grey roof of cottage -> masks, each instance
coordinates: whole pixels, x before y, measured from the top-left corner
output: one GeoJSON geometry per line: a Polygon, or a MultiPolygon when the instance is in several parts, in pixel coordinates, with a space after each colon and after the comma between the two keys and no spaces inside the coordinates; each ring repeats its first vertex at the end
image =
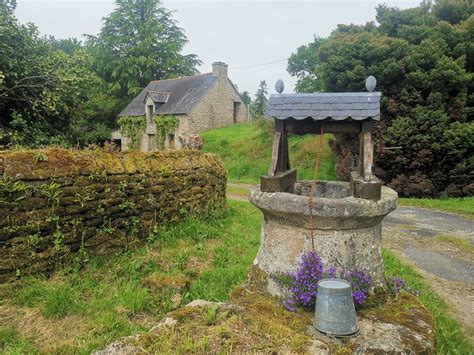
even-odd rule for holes
{"type": "Polygon", "coordinates": [[[166,92],[161,92],[149,90],[146,94],[145,97],[144,102],[146,102],[146,100],[149,96],[151,98],[153,102],[158,103],[166,103],[170,95],[170,93],[166,92]]]}
{"type": "Polygon", "coordinates": [[[219,78],[210,73],[192,76],[158,81],[152,81],[145,87],[141,93],[137,96],[120,112],[118,116],[138,116],[145,115],[145,108],[144,101],[149,91],[153,92],[169,93],[168,100],[155,111],[156,114],[189,114],[194,107],[204,96],[208,90],[219,78]]]}
{"type": "Polygon", "coordinates": [[[292,118],[299,120],[309,118],[316,120],[323,120],[328,119],[332,121],[353,120],[361,121],[369,119],[376,120],[380,120],[380,104],[381,92],[361,92],[359,93],[322,93],[300,94],[287,94],[271,95],[269,101],[268,109],[266,113],[266,117],[274,117],[281,120],[292,118]]]}

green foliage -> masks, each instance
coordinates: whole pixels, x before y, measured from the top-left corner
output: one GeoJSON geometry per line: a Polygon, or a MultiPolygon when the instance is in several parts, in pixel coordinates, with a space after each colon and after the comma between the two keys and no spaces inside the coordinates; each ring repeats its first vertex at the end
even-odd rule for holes
{"type": "MultiPolygon", "coordinates": [[[[377,79],[377,89],[382,91],[382,121],[376,133],[376,174],[403,196],[421,197],[445,195],[460,196],[474,193],[470,184],[473,178],[474,164],[472,153],[474,149],[472,116],[473,112],[473,53],[474,6],[471,2],[454,0],[442,0],[435,3],[423,2],[419,7],[403,10],[382,5],[377,7],[377,25],[372,22],[362,25],[339,25],[327,39],[315,38],[314,42],[300,48],[291,56],[288,67],[290,73],[298,77],[296,90],[302,92],[325,91],[334,92],[363,90],[363,84],[367,76],[374,75],[377,79]],[[384,151],[384,147],[402,147],[384,151]]],[[[340,153],[338,164],[338,176],[346,180],[357,158],[353,158],[354,150],[350,148],[356,140],[340,135],[334,148],[340,153]]]]}
{"type": "Polygon", "coordinates": [[[314,41],[306,45],[298,47],[297,52],[292,54],[289,59],[287,69],[290,74],[298,78],[296,86],[297,92],[318,92],[322,90],[322,83],[319,77],[319,62],[317,56],[317,52],[320,46],[324,43],[325,39],[317,37],[315,37],[314,41]]]}
{"type": "Polygon", "coordinates": [[[74,55],[74,53],[78,50],[82,49],[82,45],[81,41],[75,38],[59,39],[57,39],[53,36],[49,36],[49,41],[52,47],[57,50],[61,50],[65,52],[66,54],[70,55],[74,55]]]}
{"type": "Polygon", "coordinates": [[[99,78],[90,71],[90,56],[82,49],[77,49],[71,55],[62,50],[57,49],[45,38],[40,37],[37,28],[31,23],[23,25],[18,22],[13,13],[15,7],[13,2],[1,2],[0,4],[0,42],[2,46],[0,53],[0,69],[2,79],[0,85],[0,143],[11,143],[25,145],[66,144],[67,140],[66,134],[70,121],[78,106],[87,101],[93,88],[98,85],[99,78]]]}
{"type": "Polygon", "coordinates": [[[128,310],[131,315],[135,314],[141,311],[145,310],[150,301],[149,297],[149,293],[147,289],[143,287],[136,281],[128,281],[120,285],[117,297],[118,297],[118,304],[128,310]]]}
{"type": "Polygon", "coordinates": [[[158,0],[150,0],[148,1],[116,1],[115,7],[111,14],[104,19],[104,23],[97,37],[89,36],[88,42],[94,59],[94,67],[99,76],[107,82],[109,90],[114,96],[123,100],[132,98],[140,92],[150,81],[195,74],[195,68],[200,62],[194,54],[186,55],[180,54],[187,41],[184,31],[176,24],[171,12],[165,9],[158,0]]]}
{"type": "Polygon", "coordinates": [[[76,193],[75,195],[74,202],[78,203],[82,207],[84,207],[87,202],[93,200],[93,198],[89,193],[88,195],[87,191],[84,193],[76,193]]]}
{"type": "Polygon", "coordinates": [[[60,252],[61,250],[62,245],[64,237],[64,235],[59,228],[58,226],[56,229],[56,230],[53,235],[54,249],[56,253],[60,252]]]}
{"type": "Polygon", "coordinates": [[[71,119],[68,137],[68,141],[72,144],[82,146],[95,143],[100,143],[110,139],[112,129],[118,128],[116,117],[120,110],[122,102],[104,91],[99,87],[94,90],[89,100],[78,106],[71,119]]]}
{"type": "Polygon", "coordinates": [[[227,248],[223,247],[217,247],[214,251],[213,265],[219,267],[225,267],[229,265],[231,258],[230,254],[227,248]]]}
{"type": "Polygon", "coordinates": [[[156,144],[157,148],[161,149],[165,149],[165,144],[166,138],[168,134],[174,134],[175,130],[179,125],[179,120],[173,115],[156,115],[152,117],[155,125],[156,133],[156,144]]]}
{"type": "Polygon", "coordinates": [[[131,140],[129,145],[130,149],[138,150],[139,148],[141,138],[146,128],[147,122],[145,116],[122,116],[117,121],[120,127],[122,135],[126,136],[131,140]]]}

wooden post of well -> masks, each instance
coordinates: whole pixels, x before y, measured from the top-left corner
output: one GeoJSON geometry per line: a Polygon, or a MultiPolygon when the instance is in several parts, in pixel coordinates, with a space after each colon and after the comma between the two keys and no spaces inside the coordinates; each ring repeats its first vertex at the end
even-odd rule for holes
{"type": "Polygon", "coordinates": [[[269,170],[267,175],[261,177],[261,191],[268,192],[286,191],[291,188],[296,181],[296,171],[290,168],[287,133],[285,130],[285,121],[281,120],[275,119],[275,133],[272,152],[272,158],[269,170]]]}
{"type": "Polygon", "coordinates": [[[373,153],[373,145],[371,133],[371,127],[368,125],[364,125],[365,121],[362,126],[362,131],[359,136],[360,151],[359,158],[359,174],[366,183],[372,179],[373,153]]]}

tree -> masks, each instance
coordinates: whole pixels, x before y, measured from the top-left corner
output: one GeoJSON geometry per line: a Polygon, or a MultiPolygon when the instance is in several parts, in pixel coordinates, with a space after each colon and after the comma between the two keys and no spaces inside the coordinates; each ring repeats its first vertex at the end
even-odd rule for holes
{"type": "MultiPolygon", "coordinates": [[[[377,90],[382,92],[381,121],[376,130],[376,174],[403,196],[423,197],[445,195],[457,196],[474,194],[474,160],[471,155],[474,150],[472,135],[473,121],[474,86],[473,81],[474,49],[472,45],[474,38],[474,5],[459,0],[444,0],[433,3],[426,1],[411,9],[401,10],[383,5],[378,6],[376,10],[377,25],[371,22],[363,26],[341,25],[322,43],[312,44],[316,52],[300,50],[292,56],[295,63],[313,63],[301,70],[312,70],[313,86],[329,92],[354,91],[363,91],[366,77],[373,74],[377,79],[377,90]],[[401,147],[401,149],[384,149],[387,147],[401,147]]],[[[338,156],[337,170],[340,178],[347,179],[347,173],[353,169],[357,161],[354,137],[338,135],[332,145],[338,156]]],[[[306,87],[302,84],[299,91],[305,91],[306,87]]],[[[302,71],[292,71],[293,76],[302,71]]]]}
{"type": "Polygon", "coordinates": [[[51,143],[64,143],[72,116],[77,106],[89,99],[89,94],[97,84],[98,78],[91,72],[90,67],[89,57],[84,50],[76,50],[72,56],[61,50],[56,50],[49,41],[39,36],[38,31],[34,25],[30,24],[25,25],[19,24],[14,15],[15,1],[2,1],[0,3],[0,41],[2,48],[0,55],[0,139],[5,143],[15,143],[33,145],[43,145],[51,143]]]}
{"type": "Polygon", "coordinates": [[[264,81],[260,81],[259,87],[256,93],[252,108],[252,115],[256,117],[259,116],[263,116],[265,113],[267,109],[268,105],[268,97],[267,99],[268,92],[267,85],[265,81],[263,80],[264,81]]]}
{"type": "Polygon", "coordinates": [[[82,42],[75,38],[59,39],[57,39],[53,36],[49,36],[48,40],[51,45],[53,49],[59,50],[63,50],[66,54],[72,55],[74,54],[76,50],[83,49],[82,42]]]}
{"type": "Polygon", "coordinates": [[[136,1],[116,1],[115,8],[110,15],[105,18],[104,24],[98,36],[89,36],[88,43],[94,59],[94,66],[97,73],[108,85],[112,94],[125,102],[136,95],[152,80],[157,80],[196,74],[195,66],[201,63],[195,54],[184,55],[180,53],[187,41],[183,29],[179,28],[171,13],[162,6],[158,0],[136,1]]]}
{"type": "Polygon", "coordinates": [[[306,92],[308,93],[322,91],[322,83],[319,79],[319,63],[317,57],[317,52],[320,46],[324,43],[325,39],[317,37],[315,37],[314,41],[306,45],[298,47],[296,52],[291,55],[288,61],[287,69],[290,74],[298,78],[295,88],[297,92],[306,92]]]}
{"type": "Polygon", "coordinates": [[[241,97],[243,102],[244,102],[249,108],[252,102],[252,100],[249,93],[247,92],[249,91],[245,91],[241,93],[241,97]]]}

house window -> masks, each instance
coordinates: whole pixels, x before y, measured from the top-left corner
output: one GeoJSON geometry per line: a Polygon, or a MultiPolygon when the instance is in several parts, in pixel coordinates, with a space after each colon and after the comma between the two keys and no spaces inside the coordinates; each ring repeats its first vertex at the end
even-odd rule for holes
{"type": "Polygon", "coordinates": [[[153,123],[153,105],[147,105],[146,108],[147,106],[146,114],[148,123],[151,124],[153,123]]]}
{"type": "Polygon", "coordinates": [[[233,105],[233,122],[234,124],[237,123],[237,120],[240,108],[241,103],[239,102],[234,102],[233,105]]]}
{"type": "Polygon", "coordinates": [[[176,148],[175,143],[175,135],[173,134],[168,134],[168,148],[170,149],[174,149],[176,148]]]}

